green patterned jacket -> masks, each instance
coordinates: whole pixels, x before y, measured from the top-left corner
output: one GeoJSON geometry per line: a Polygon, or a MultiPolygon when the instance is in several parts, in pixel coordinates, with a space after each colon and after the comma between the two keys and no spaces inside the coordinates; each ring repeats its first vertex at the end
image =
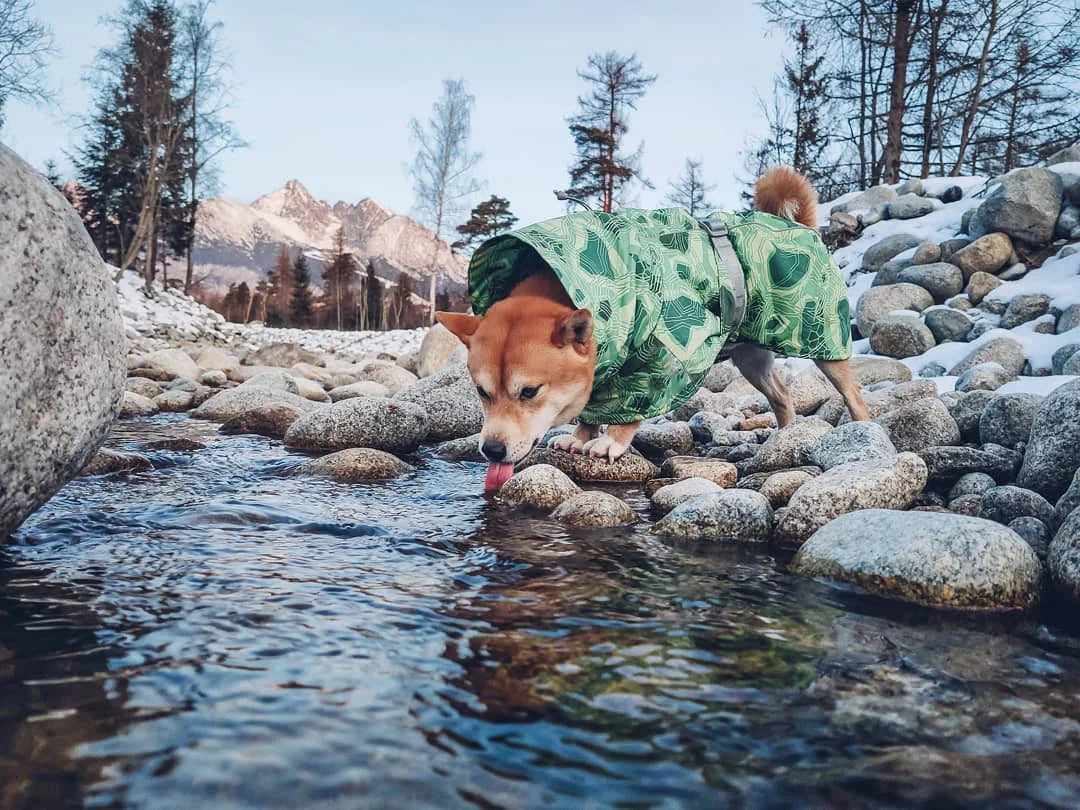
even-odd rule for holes
{"type": "Polygon", "coordinates": [[[668,412],[686,402],[696,391],[728,341],[750,341],[788,356],[835,360],[851,356],[847,288],[816,231],[768,214],[713,214],[724,221],[747,282],[746,314],[735,336],[730,330],[738,315],[729,277],[702,226],[681,207],[653,210],[628,209],[611,214],[587,211],[569,214],[501,235],[483,244],[473,255],[469,268],[469,293],[474,312],[481,315],[525,277],[546,265],[554,271],[576,306],[592,312],[598,353],[593,391],[580,419],[592,424],[626,424],[668,412]]]}

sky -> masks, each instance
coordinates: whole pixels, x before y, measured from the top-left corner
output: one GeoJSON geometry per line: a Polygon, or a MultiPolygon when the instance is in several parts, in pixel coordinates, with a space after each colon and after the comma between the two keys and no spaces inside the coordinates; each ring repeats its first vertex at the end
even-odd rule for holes
{"type": "MultiPolygon", "coordinates": [[[[576,75],[592,52],[636,53],[646,70],[659,76],[630,118],[629,145],[644,143],[642,169],[657,189],[636,194],[639,206],[660,206],[688,156],[703,160],[706,179],[717,186],[710,199],[719,208],[738,204],[743,149],[748,138],[764,131],[756,94],[767,95],[783,60],[784,37],[769,27],[762,11],[750,2],[682,0],[677,6],[632,0],[616,3],[552,0],[543,3],[308,0],[217,0],[213,15],[224,23],[223,35],[232,59],[232,105],[229,116],[249,146],[220,158],[220,194],[249,202],[296,177],[318,198],[355,202],[367,196],[403,214],[414,211],[413,185],[406,169],[416,149],[409,137],[409,119],[427,117],[445,78],[463,78],[476,100],[472,121],[472,147],[484,155],[476,171],[484,193],[507,197],[522,225],[565,213],[551,190],[566,187],[575,149],[566,125],[586,84],[576,75]]],[[[99,19],[120,9],[123,0],[36,0],[37,15],[53,28],[61,54],[50,66],[49,78],[58,95],[55,104],[41,109],[11,102],[0,139],[38,168],[52,157],[66,177],[70,172],[69,154],[80,140],[79,122],[91,109],[91,94],[82,80],[98,49],[112,44],[115,35],[99,19]]]]}

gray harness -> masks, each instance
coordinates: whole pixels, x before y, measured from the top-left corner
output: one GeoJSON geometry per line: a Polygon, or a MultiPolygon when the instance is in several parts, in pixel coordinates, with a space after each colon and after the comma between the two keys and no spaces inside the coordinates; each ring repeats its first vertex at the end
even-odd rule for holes
{"type": "Polygon", "coordinates": [[[725,268],[734,294],[736,314],[729,333],[728,344],[732,343],[744,317],[746,302],[746,286],[744,272],[730,241],[726,224],[718,218],[704,218],[697,220],[708,234],[711,242],[721,262],[725,268]]]}

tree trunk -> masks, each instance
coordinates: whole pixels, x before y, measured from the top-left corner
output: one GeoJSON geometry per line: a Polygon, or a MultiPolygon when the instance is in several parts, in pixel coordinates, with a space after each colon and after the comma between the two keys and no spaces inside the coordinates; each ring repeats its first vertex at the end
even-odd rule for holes
{"type": "Polygon", "coordinates": [[[960,140],[955,163],[950,174],[955,177],[961,173],[966,150],[970,142],[972,126],[980,104],[982,88],[984,80],[992,42],[996,32],[998,9],[998,0],[990,0],[990,6],[986,37],[984,41],[977,72],[975,84],[972,90],[970,99],[965,111],[960,140]]]}
{"type": "Polygon", "coordinates": [[[929,177],[934,126],[933,109],[938,79],[938,57],[940,30],[946,15],[948,0],[943,0],[936,13],[932,12],[930,16],[930,40],[928,56],[928,67],[922,124],[922,138],[920,177],[924,178],[929,177]]]}
{"type": "Polygon", "coordinates": [[[905,108],[905,94],[907,83],[907,69],[911,45],[910,33],[911,25],[911,16],[916,4],[914,0],[898,0],[894,28],[894,54],[889,106],[886,125],[886,142],[882,157],[883,167],[883,180],[887,183],[897,183],[900,179],[900,167],[902,151],[902,133],[905,108]]]}

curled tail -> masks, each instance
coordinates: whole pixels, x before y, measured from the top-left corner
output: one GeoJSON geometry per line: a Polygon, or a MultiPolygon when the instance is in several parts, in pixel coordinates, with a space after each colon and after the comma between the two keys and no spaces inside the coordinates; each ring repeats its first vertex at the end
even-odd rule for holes
{"type": "Polygon", "coordinates": [[[763,173],[755,185],[754,204],[757,210],[795,221],[816,230],[819,226],[817,209],[818,197],[808,179],[790,167],[783,166],[772,168],[763,173]]]}

